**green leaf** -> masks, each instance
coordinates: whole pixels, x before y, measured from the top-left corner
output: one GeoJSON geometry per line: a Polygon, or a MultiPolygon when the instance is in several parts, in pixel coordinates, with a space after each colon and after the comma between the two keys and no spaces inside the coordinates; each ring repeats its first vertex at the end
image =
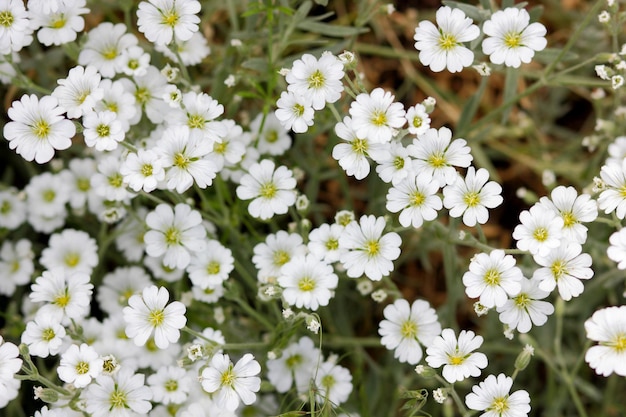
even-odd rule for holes
{"type": "Polygon", "coordinates": [[[297,25],[298,28],[305,31],[316,33],[327,36],[341,38],[355,36],[369,31],[369,28],[362,28],[346,26],[342,26],[323,23],[310,20],[304,20],[297,25]]]}
{"type": "MultiPolygon", "coordinates": [[[[544,64],[548,64],[554,61],[558,56],[561,52],[561,49],[553,48],[546,48],[543,50],[535,53],[534,59],[544,64]]],[[[560,62],[565,62],[576,61],[580,59],[579,55],[573,52],[568,51],[564,55],[560,60],[560,62]]]]}
{"type": "MultiPolygon", "coordinates": [[[[515,97],[517,90],[518,77],[519,73],[517,68],[507,67],[506,72],[504,90],[503,99],[504,104],[515,97]]],[[[512,103],[503,111],[501,119],[501,123],[504,125],[511,111],[512,103]]]]}
{"type": "Polygon", "coordinates": [[[251,58],[242,62],[241,66],[245,68],[250,69],[261,72],[264,72],[268,70],[267,61],[265,58],[251,58]]]}
{"type": "Polygon", "coordinates": [[[480,8],[476,6],[455,1],[446,0],[442,3],[452,8],[459,9],[464,12],[467,16],[476,21],[483,21],[489,16],[490,12],[488,7],[486,8],[487,10],[480,8]]]}
{"type": "Polygon", "coordinates": [[[457,131],[461,133],[466,131],[468,127],[475,115],[487,85],[488,77],[482,77],[478,90],[471,97],[466,103],[460,116],[459,120],[457,124],[457,131]]]}
{"type": "Polygon", "coordinates": [[[530,22],[536,22],[543,13],[544,12],[544,8],[542,5],[538,5],[528,10],[528,11],[530,18],[530,22]]]}

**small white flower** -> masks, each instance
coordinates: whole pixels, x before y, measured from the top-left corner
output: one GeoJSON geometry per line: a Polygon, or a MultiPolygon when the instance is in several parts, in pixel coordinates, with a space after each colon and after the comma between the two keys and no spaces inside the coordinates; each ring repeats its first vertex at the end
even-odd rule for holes
{"type": "Polygon", "coordinates": [[[426,351],[426,361],[430,367],[437,368],[443,366],[442,375],[450,383],[461,381],[471,376],[476,377],[480,376],[481,372],[487,365],[487,358],[485,354],[474,351],[482,345],[483,341],[482,336],[478,336],[472,331],[461,330],[457,339],[454,330],[448,328],[443,330],[441,334],[434,339],[426,351]]]}
{"type": "Polygon", "coordinates": [[[47,314],[37,314],[34,319],[26,324],[26,328],[21,337],[21,343],[28,345],[28,351],[31,356],[46,358],[50,355],[54,356],[58,354],[62,347],[66,334],[65,328],[61,325],[60,321],[54,318],[54,316],[47,314]]]}
{"type": "Polygon", "coordinates": [[[87,113],[93,110],[97,101],[103,98],[104,93],[100,86],[101,76],[95,67],[91,66],[76,66],[69,71],[67,78],[58,80],[58,85],[53,92],[52,96],[58,99],[59,105],[67,114],[67,118],[78,118],[87,113]]]}
{"type": "Polygon", "coordinates": [[[154,331],[154,342],[158,348],[165,349],[172,343],[176,343],[180,336],[180,329],[186,325],[185,307],[181,302],[175,301],[168,305],[169,293],[165,287],[157,287],[154,285],[144,288],[141,295],[135,294],[129,298],[128,306],[123,308],[123,318],[126,323],[125,334],[132,339],[137,346],[144,346],[154,331]]]}
{"type": "Polygon", "coordinates": [[[598,21],[601,23],[607,23],[609,22],[611,17],[610,13],[606,10],[604,10],[600,12],[598,16],[598,21]]]}
{"type": "Polygon", "coordinates": [[[183,368],[175,366],[167,366],[159,369],[156,373],[149,376],[147,382],[151,389],[153,394],[152,401],[160,403],[165,405],[170,404],[182,404],[187,400],[191,386],[191,380],[188,375],[187,371],[183,368]]]}
{"type": "Polygon", "coordinates": [[[605,187],[598,198],[598,207],[607,214],[614,212],[619,219],[623,219],[626,215],[626,197],[622,190],[626,189],[626,158],[618,163],[608,163],[601,168],[600,176],[605,187]]]}
{"type": "Polygon", "coordinates": [[[139,31],[143,33],[149,41],[159,45],[165,45],[170,44],[174,40],[186,41],[192,37],[193,33],[198,31],[200,19],[196,14],[201,10],[200,2],[196,0],[150,0],[140,2],[137,11],[137,24],[139,31]]]}
{"type": "Polygon", "coordinates": [[[48,247],[42,251],[41,255],[40,262],[46,269],[50,270],[58,268],[63,268],[68,271],[79,271],[90,275],[98,263],[98,247],[95,240],[85,232],[79,230],[69,229],[65,229],[60,233],[56,233],[50,236],[48,247]]]}
{"type": "Polygon", "coordinates": [[[95,383],[90,384],[81,395],[86,404],[85,410],[94,417],[105,417],[116,416],[123,417],[130,416],[134,414],[145,415],[151,410],[152,406],[150,402],[152,398],[152,392],[149,387],[144,385],[145,377],[143,374],[135,374],[131,368],[123,367],[113,376],[103,374],[97,377],[95,383]]]}
{"type": "Polygon", "coordinates": [[[338,282],[338,277],[333,271],[333,267],[311,254],[294,257],[281,267],[278,283],[283,289],[283,296],[287,304],[306,308],[315,311],[320,306],[327,306],[333,294],[338,282]]]}
{"type": "Polygon", "coordinates": [[[592,278],[594,273],[590,267],[592,263],[592,259],[590,255],[582,252],[582,246],[575,242],[563,242],[560,246],[543,255],[535,255],[534,259],[542,267],[535,271],[532,278],[539,280],[539,289],[550,292],[557,286],[560,296],[567,301],[578,296],[583,292],[584,288],[583,283],[579,280],[586,280],[592,278]]]}
{"type": "Polygon", "coordinates": [[[8,402],[17,397],[21,381],[14,378],[15,374],[19,372],[22,364],[22,360],[19,356],[19,350],[17,346],[10,342],[4,341],[2,336],[0,336],[0,388],[3,388],[0,392],[0,409],[5,407],[8,403],[8,402]]]}
{"type": "Polygon", "coordinates": [[[94,66],[100,73],[103,77],[112,78],[118,73],[122,72],[123,64],[123,52],[130,47],[137,45],[138,41],[137,37],[131,33],[126,33],[127,29],[125,25],[121,23],[115,24],[108,22],[103,22],[88,32],[87,36],[87,40],[82,47],[78,57],[78,64],[85,66],[94,66]]]}
{"type": "Polygon", "coordinates": [[[123,177],[123,179],[133,191],[138,192],[141,190],[148,193],[156,189],[158,184],[165,179],[165,172],[162,165],[162,161],[154,151],[150,150],[139,149],[136,153],[130,152],[120,167],[120,173],[123,177]]]}
{"type": "Polygon", "coordinates": [[[539,286],[539,281],[534,279],[530,280],[526,278],[522,278],[521,283],[521,291],[516,295],[511,297],[501,306],[497,308],[500,321],[505,324],[521,333],[526,333],[530,331],[532,325],[541,326],[545,324],[549,316],[554,312],[554,308],[552,304],[542,300],[549,296],[550,292],[542,290],[539,286]]]}
{"type": "Polygon", "coordinates": [[[462,42],[468,42],[477,38],[480,34],[479,28],[459,9],[452,9],[447,6],[438,8],[436,15],[437,27],[429,21],[421,21],[415,31],[414,37],[415,43],[415,48],[420,51],[419,58],[423,65],[429,66],[432,71],[439,72],[446,68],[453,73],[458,72],[472,64],[474,56],[473,52],[464,46],[462,42]]]}
{"type": "Polygon", "coordinates": [[[517,247],[522,250],[527,251],[534,255],[539,255],[543,256],[561,244],[562,231],[564,223],[563,219],[556,213],[550,209],[539,204],[535,204],[528,210],[522,211],[519,216],[521,224],[517,225],[514,230],[512,236],[517,242],[517,247]]]}
{"type": "Polygon", "coordinates": [[[402,226],[407,227],[411,226],[415,228],[421,227],[424,221],[432,221],[437,217],[438,211],[443,207],[441,198],[437,194],[439,186],[429,173],[423,172],[418,175],[411,175],[389,189],[386,199],[386,209],[393,213],[400,212],[399,221],[402,226]]]}
{"type": "Polygon", "coordinates": [[[618,74],[619,75],[613,75],[611,78],[611,85],[612,89],[616,90],[620,88],[624,85],[624,78],[623,76],[618,74]]]}
{"type": "Polygon", "coordinates": [[[30,299],[34,302],[43,302],[47,303],[40,308],[38,314],[47,314],[63,324],[68,324],[71,319],[76,320],[84,318],[89,312],[91,298],[93,286],[90,282],[90,277],[86,273],[75,271],[71,272],[62,268],[59,268],[48,271],[44,271],[31,287],[30,299]]]}
{"type": "Polygon", "coordinates": [[[370,166],[368,158],[371,152],[381,151],[385,148],[384,144],[374,143],[365,136],[358,136],[354,126],[353,120],[346,115],[343,120],[335,125],[335,132],[339,138],[345,141],[335,145],[332,152],[332,156],[339,164],[348,176],[353,176],[358,180],[366,178],[370,171],[370,166]]]}
{"type": "Polygon", "coordinates": [[[432,391],[434,400],[439,404],[443,404],[446,400],[448,398],[445,390],[446,389],[438,388],[432,391]]]}
{"type": "Polygon", "coordinates": [[[472,392],[465,397],[465,403],[471,410],[485,411],[480,417],[526,417],[531,410],[530,403],[530,398],[528,392],[524,390],[518,390],[509,395],[513,382],[512,378],[500,373],[498,376],[490,375],[483,381],[472,387],[472,392]]]}
{"type": "Polygon", "coordinates": [[[417,104],[409,108],[406,113],[405,117],[408,123],[408,132],[416,136],[425,133],[426,130],[430,128],[431,120],[423,104],[417,104]]]}
{"type": "Polygon", "coordinates": [[[80,346],[73,344],[65,351],[61,357],[60,363],[57,369],[57,373],[62,381],[73,384],[75,387],[80,388],[86,387],[92,380],[102,373],[103,365],[104,361],[98,354],[94,348],[82,342],[80,346]]]}
{"type": "Polygon", "coordinates": [[[230,360],[229,356],[225,354],[215,354],[212,358],[209,366],[202,371],[202,376],[201,383],[203,390],[209,393],[214,393],[214,398],[220,407],[229,411],[234,411],[242,401],[246,405],[252,405],[256,400],[256,393],[260,388],[261,380],[257,375],[261,372],[261,367],[252,354],[247,353],[234,365],[230,360]]]}
{"type": "Polygon", "coordinates": [[[404,179],[412,175],[412,161],[408,154],[408,150],[399,142],[392,141],[388,144],[383,144],[384,148],[378,152],[373,152],[371,156],[377,164],[376,171],[380,178],[387,183],[397,184],[404,179]]]}
{"type": "Polygon", "coordinates": [[[320,365],[315,374],[315,384],[317,388],[316,399],[322,403],[327,402],[336,406],[341,404],[347,401],[353,388],[352,377],[348,369],[338,365],[329,359],[320,365]]]}
{"type": "Polygon", "coordinates": [[[418,363],[421,359],[423,354],[420,344],[430,346],[435,338],[441,333],[441,327],[436,313],[429,303],[423,300],[415,300],[411,306],[405,299],[399,299],[387,306],[383,311],[384,320],[380,321],[378,333],[382,336],[381,343],[389,350],[394,350],[394,357],[401,362],[406,362],[413,365],[418,363]]]}
{"type": "Polygon", "coordinates": [[[26,239],[21,239],[14,243],[5,239],[0,248],[0,276],[3,276],[0,280],[0,293],[9,297],[13,295],[18,285],[24,285],[30,282],[35,268],[33,260],[34,256],[30,240],[26,239]]]}
{"type": "Polygon", "coordinates": [[[285,129],[290,129],[297,133],[303,133],[307,131],[309,126],[313,126],[314,110],[311,104],[311,99],[299,94],[290,91],[282,92],[276,104],[277,108],[275,115],[285,129]]]}
{"type": "Polygon", "coordinates": [[[359,222],[353,222],[347,225],[339,240],[340,247],[344,248],[348,251],[340,256],[340,262],[347,270],[347,275],[352,278],[357,278],[364,274],[373,281],[378,281],[394,270],[393,261],[399,257],[401,241],[400,236],[394,232],[383,234],[386,223],[384,218],[364,215],[360,218],[359,222]]]}
{"type": "Polygon", "coordinates": [[[469,265],[469,270],[463,276],[463,283],[466,288],[465,293],[472,298],[480,298],[479,303],[488,308],[503,306],[507,300],[507,296],[515,296],[521,291],[521,281],[523,277],[521,270],[515,266],[515,258],[510,255],[506,255],[504,251],[498,249],[492,251],[488,254],[482,253],[475,255],[469,265]]]}
{"type": "Polygon", "coordinates": [[[385,143],[390,142],[391,138],[395,135],[394,131],[401,128],[406,123],[405,112],[402,103],[394,102],[395,96],[381,88],[375,88],[370,94],[364,93],[359,94],[351,104],[349,111],[356,136],[369,139],[372,143],[385,143]]]}
{"type": "Polygon", "coordinates": [[[626,269],[626,228],[623,228],[618,231],[612,234],[609,239],[610,245],[607,249],[607,256],[613,261],[617,263],[617,268],[621,270],[626,269]]]}
{"type": "Polygon", "coordinates": [[[450,216],[459,218],[462,214],[464,224],[471,227],[476,225],[476,223],[485,224],[488,220],[488,210],[497,207],[504,201],[500,195],[502,191],[502,187],[494,181],[488,181],[489,175],[487,169],[481,168],[476,171],[473,167],[469,167],[465,178],[459,178],[454,183],[443,188],[444,199],[443,204],[449,211],[450,216]]]}
{"type": "Polygon", "coordinates": [[[329,52],[324,52],[318,61],[312,54],[305,54],[299,59],[294,62],[292,67],[285,77],[288,84],[288,91],[303,97],[309,101],[314,110],[319,110],[323,109],[326,103],[333,103],[340,99],[343,89],[343,85],[341,81],[344,75],[343,64],[339,59],[329,52]]]}
{"type": "Polygon", "coordinates": [[[542,51],[547,46],[546,36],[546,27],[537,22],[529,24],[530,16],[525,9],[510,7],[492,14],[491,18],[484,23],[483,28],[486,37],[482,42],[482,50],[494,64],[504,64],[509,67],[519,67],[522,63],[529,63],[534,55],[535,51],[542,51]]]}
{"type": "Polygon", "coordinates": [[[614,372],[618,375],[622,376],[626,376],[626,306],[614,306],[602,309],[595,312],[592,317],[585,321],[584,325],[588,339],[598,342],[598,344],[590,347],[585,356],[585,361],[595,370],[597,374],[607,377],[614,372]]]}
{"type": "Polygon", "coordinates": [[[295,189],[296,185],[296,181],[291,170],[284,166],[275,167],[275,163],[272,160],[266,159],[252,165],[241,179],[240,184],[236,189],[237,197],[243,200],[252,200],[249,205],[248,210],[252,216],[264,220],[270,219],[276,214],[283,214],[287,213],[289,207],[295,203],[296,197],[295,189]]]}
{"type": "Polygon", "coordinates": [[[232,251],[224,246],[216,240],[209,240],[204,251],[194,252],[189,265],[186,269],[193,285],[203,289],[220,285],[228,278],[230,273],[234,268],[234,259],[232,255],[232,251]]]}
{"type": "Polygon", "coordinates": [[[117,118],[116,113],[108,111],[102,112],[90,112],[83,117],[83,124],[84,128],[83,135],[85,140],[85,144],[89,147],[93,147],[98,151],[110,151],[118,148],[118,143],[124,140],[125,134],[121,123],[117,118]]]}
{"type": "Polygon", "coordinates": [[[540,199],[539,203],[556,212],[563,219],[563,227],[562,231],[563,239],[570,241],[574,241],[580,244],[584,244],[587,237],[587,227],[580,223],[591,222],[597,218],[598,212],[597,203],[587,194],[583,194],[579,195],[574,187],[558,186],[552,190],[550,199],[544,196],[540,199]]]}
{"type": "Polygon", "coordinates": [[[290,390],[294,382],[298,393],[307,392],[310,386],[311,381],[314,377],[317,364],[321,354],[320,350],[315,348],[313,340],[307,336],[303,336],[298,341],[289,345],[284,349],[280,358],[267,360],[267,366],[268,370],[267,375],[268,380],[273,384],[279,393],[284,393],[290,390]]]}

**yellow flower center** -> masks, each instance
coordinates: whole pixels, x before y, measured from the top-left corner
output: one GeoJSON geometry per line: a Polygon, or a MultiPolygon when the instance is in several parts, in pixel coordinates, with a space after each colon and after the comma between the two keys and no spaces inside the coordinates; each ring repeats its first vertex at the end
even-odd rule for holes
{"type": "Polygon", "coordinates": [[[294,103],[293,109],[294,113],[299,117],[301,117],[304,113],[305,109],[304,106],[298,103],[296,103],[295,105],[294,103]]]}
{"type": "Polygon", "coordinates": [[[177,24],[179,20],[179,16],[176,12],[175,10],[171,10],[164,13],[163,14],[162,24],[172,27],[173,27],[177,24]]]}
{"type": "Polygon", "coordinates": [[[277,141],[279,136],[277,131],[275,130],[270,130],[266,132],[265,137],[265,141],[269,143],[273,143],[277,141]]]}
{"type": "Polygon", "coordinates": [[[118,107],[117,103],[111,102],[113,103],[107,103],[105,104],[106,108],[107,109],[115,113],[119,112],[118,111],[118,107]]]}
{"type": "Polygon", "coordinates": [[[279,250],[274,253],[273,258],[273,262],[275,266],[281,266],[288,262],[290,260],[290,256],[287,252],[282,250],[279,250]]]}
{"type": "Polygon", "coordinates": [[[326,243],[325,245],[327,250],[337,250],[339,246],[338,240],[333,238],[330,238],[326,243]]]}
{"type": "Polygon", "coordinates": [[[531,300],[529,296],[524,293],[522,293],[513,298],[513,300],[516,306],[521,309],[526,309],[530,304],[531,300]]]}
{"type": "Polygon", "coordinates": [[[422,118],[417,116],[415,117],[414,117],[412,121],[412,125],[416,128],[418,128],[422,126],[423,122],[422,118]]]}
{"type": "Polygon", "coordinates": [[[388,120],[387,117],[386,113],[385,113],[381,111],[374,111],[374,112],[371,119],[372,124],[376,126],[382,126],[386,125],[388,120]]]}
{"type": "Polygon", "coordinates": [[[451,365],[458,365],[462,364],[465,360],[465,357],[458,354],[448,355],[448,359],[451,365]]]}
{"type": "Polygon", "coordinates": [[[606,345],[613,348],[614,349],[620,354],[625,352],[626,350],[626,334],[620,334],[612,341],[607,343],[606,345]]]}
{"type": "Polygon", "coordinates": [[[236,375],[234,374],[232,365],[230,365],[228,369],[221,375],[221,385],[230,387],[234,384],[236,377],[236,375]]]}
{"type": "Polygon", "coordinates": [[[409,200],[411,206],[416,207],[423,205],[426,199],[426,196],[422,193],[418,191],[415,191],[410,195],[409,200]]]}
{"type": "Polygon", "coordinates": [[[331,389],[336,383],[334,376],[329,374],[330,375],[325,375],[321,380],[321,384],[326,390],[327,391],[331,389]]]}
{"type": "Polygon", "coordinates": [[[504,35],[504,44],[509,48],[516,48],[520,46],[522,46],[522,37],[520,33],[516,33],[510,32],[504,35]]]}
{"type": "Polygon", "coordinates": [[[151,96],[150,92],[147,88],[143,87],[141,87],[137,89],[135,93],[135,97],[138,103],[143,104],[147,103],[150,100],[151,96]]]}
{"type": "Polygon", "coordinates": [[[548,230],[544,227],[539,227],[533,231],[533,238],[538,241],[540,242],[544,242],[548,237],[548,230]]]}
{"type": "Polygon", "coordinates": [[[152,310],[148,315],[148,321],[151,326],[156,327],[160,326],[164,321],[165,316],[164,311],[165,310],[152,310]]]}
{"type": "Polygon", "coordinates": [[[442,33],[440,30],[439,44],[440,48],[444,50],[444,51],[448,51],[452,50],[456,45],[457,47],[458,42],[455,36],[451,34],[447,33],[442,33]]]}
{"type": "Polygon", "coordinates": [[[428,164],[435,168],[440,168],[446,165],[446,159],[444,154],[443,153],[439,153],[437,154],[433,154],[428,157],[428,164]]]}
{"type": "Polygon", "coordinates": [[[64,260],[65,264],[69,267],[75,267],[79,263],[81,258],[79,253],[74,252],[70,252],[65,255],[64,260]]]}
{"type": "Polygon", "coordinates": [[[508,405],[507,398],[505,397],[499,397],[494,399],[491,405],[488,409],[488,410],[492,410],[499,414],[501,414],[508,410],[509,406],[508,405]]]}
{"type": "Polygon", "coordinates": [[[393,165],[395,169],[399,170],[403,168],[405,164],[405,160],[402,157],[398,156],[394,158],[393,165]]]}
{"type": "Polygon", "coordinates": [[[5,10],[5,11],[0,12],[0,25],[4,26],[5,27],[9,27],[13,24],[14,20],[14,16],[12,14],[9,10],[5,10]]]}
{"type": "Polygon", "coordinates": [[[175,380],[168,380],[164,385],[165,390],[169,392],[173,392],[177,390],[178,388],[178,382],[175,380]]]}
{"type": "Polygon", "coordinates": [[[40,120],[36,122],[35,123],[31,128],[33,133],[38,139],[42,139],[46,138],[49,134],[51,129],[49,123],[43,120],[40,120]]]}
{"type": "Polygon", "coordinates": [[[363,139],[355,138],[351,143],[353,151],[358,154],[364,154],[367,152],[368,148],[368,143],[367,141],[363,139]]]}
{"type": "Polygon", "coordinates": [[[568,228],[578,223],[577,219],[576,218],[573,214],[572,212],[564,212],[562,213],[562,217],[564,224],[564,228],[568,228]]]}
{"type": "Polygon", "coordinates": [[[87,362],[81,361],[76,364],[75,369],[78,375],[83,375],[89,372],[89,365],[87,362]]]}
{"type": "Polygon", "coordinates": [[[477,206],[480,202],[480,198],[478,193],[476,192],[468,192],[463,196],[463,200],[465,204],[469,207],[473,207],[477,206]]]}
{"type": "Polygon", "coordinates": [[[90,179],[86,178],[78,178],[76,182],[76,186],[79,190],[84,192],[88,191],[91,187],[90,186],[90,179]]]}
{"type": "Polygon", "coordinates": [[[11,262],[11,266],[10,271],[13,273],[17,272],[20,268],[20,262],[17,260],[15,260],[11,262]]]}
{"type": "Polygon", "coordinates": [[[315,281],[309,277],[302,277],[298,282],[298,289],[304,292],[308,292],[311,291],[315,289],[315,281]]]}
{"type": "Polygon", "coordinates": [[[499,271],[495,269],[491,269],[487,270],[484,276],[484,280],[487,284],[491,286],[495,286],[499,285],[501,277],[501,275],[499,271]]]}
{"type": "Polygon", "coordinates": [[[173,161],[173,165],[181,169],[187,169],[190,163],[190,158],[180,152],[179,152],[174,155],[173,161]]]}
{"type": "Polygon", "coordinates": [[[308,81],[309,88],[318,89],[324,86],[325,80],[325,78],[321,71],[318,69],[309,76],[308,81]]]}
{"type": "Polygon", "coordinates": [[[111,60],[115,59],[118,55],[118,51],[116,46],[114,45],[108,47],[101,51],[101,55],[107,60],[111,60]]]}
{"type": "Polygon", "coordinates": [[[71,298],[67,290],[63,290],[62,292],[56,295],[52,303],[56,305],[61,308],[64,308],[68,306],[71,300],[71,298]]]}
{"type": "Polygon", "coordinates": [[[276,196],[277,192],[277,188],[275,184],[271,182],[269,182],[262,185],[259,191],[259,195],[264,198],[269,199],[273,198],[276,196]]]}
{"type": "Polygon", "coordinates": [[[56,195],[55,191],[50,189],[46,190],[45,190],[42,195],[43,200],[47,202],[51,202],[55,199],[56,195]]]}
{"type": "Polygon", "coordinates": [[[141,168],[141,172],[143,176],[148,177],[152,175],[153,175],[153,166],[150,164],[143,164],[141,168]]]}
{"type": "Polygon", "coordinates": [[[213,152],[220,154],[224,154],[227,148],[227,143],[225,142],[220,142],[222,143],[218,143],[214,144],[213,152]]]}
{"type": "Polygon", "coordinates": [[[42,331],[42,336],[41,336],[44,341],[48,342],[52,340],[56,337],[56,334],[52,328],[47,328],[42,331]]]}
{"type": "Polygon", "coordinates": [[[567,274],[567,267],[566,263],[560,260],[557,260],[552,264],[550,268],[551,272],[555,279],[555,280],[559,280],[564,274],[567,274]]]}
{"type": "Polygon", "coordinates": [[[293,369],[303,362],[303,357],[299,354],[294,354],[286,359],[286,362],[285,360],[286,365],[289,369],[293,369]]]}
{"type": "Polygon", "coordinates": [[[119,390],[117,386],[115,386],[115,390],[111,394],[109,398],[110,410],[120,408],[128,408],[127,401],[127,396],[125,392],[119,390]]]}
{"type": "Polygon", "coordinates": [[[215,275],[219,273],[221,268],[219,267],[221,266],[219,262],[215,261],[212,261],[208,264],[207,269],[207,273],[210,275],[215,275]]]}
{"type": "Polygon", "coordinates": [[[204,118],[200,115],[196,114],[194,115],[188,115],[188,126],[192,129],[200,129],[204,127],[206,122],[204,118]]]}
{"type": "Polygon", "coordinates": [[[130,59],[127,64],[128,68],[133,69],[133,70],[138,68],[139,66],[139,61],[136,59],[130,59]]]}
{"type": "Polygon", "coordinates": [[[0,206],[0,213],[5,214],[9,213],[11,211],[12,207],[11,202],[4,200],[0,206]]]}
{"type": "Polygon", "coordinates": [[[369,257],[373,257],[379,254],[380,250],[380,244],[378,240],[371,240],[366,243],[365,248],[366,251],[369,257]]]}
{"type": "Polygon", "coordinates": [[[415,339],[418,330],[417,325],[414,321],[408,320],[407,320],[402,323],[400,330],[400,333],[403,338],[410,339],[415,339]]]}
{"type": "Polygon", "coordinates": [[[96,133],[97,133],[99,137],[108,137],[110,134],[110,128],[109,126],[104,124],[101,124],[96,127],[96,133]]]}
{"type": "Polygon", "coordinates": [[[123,176],[119,173],[115,173],[115,174],[109,177],[108,176],[108,181],[111,186],[115,188],[119,188],[122,187],[123,183],[123,176]]]}
{"type": "Polygon", "coordinates": [[[179,245],[181,242],[181,235],[180,230],[174,227],[170,227],[165,231],[164,235],[165,239],[165,243],[169,246],[174,245],[179,245]]]}

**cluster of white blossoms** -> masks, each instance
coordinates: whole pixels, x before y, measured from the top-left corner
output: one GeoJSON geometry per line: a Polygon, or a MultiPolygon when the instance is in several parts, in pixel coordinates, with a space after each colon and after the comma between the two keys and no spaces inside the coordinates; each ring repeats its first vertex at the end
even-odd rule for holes
{"type": "MultiPolygon", "coordinates": [[[[421,62],[435,72],[439,72],[445,69],[453,73],[458,72],[474,64],[474,52],[465,44],[477,39],[481,35],[479,27],[461,10],[443,6],[437,10],[436,17],[437,27],[430,21],[421,21],[414,33],[415,48],[420,51],[419,58],[421,62]]],[[[543,50],[547,44],[545,37],[547,31],[544,25],[538,22],[530,23],[530,15],[524,8],[510,7],[503,10],[495,11],[482,24],[482,31],[485,36],[482,41],[482,53],[487,56],[493,64],[503,64],[508,67],[518,68],[523,63],[530,63],[535,52],[543,50]]]]}

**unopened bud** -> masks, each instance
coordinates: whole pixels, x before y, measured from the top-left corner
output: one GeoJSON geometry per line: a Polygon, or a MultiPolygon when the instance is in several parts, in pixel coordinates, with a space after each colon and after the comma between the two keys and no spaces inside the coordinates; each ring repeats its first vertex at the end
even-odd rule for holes
{"type": "Polygon", "coordinates": [[[534,354],[534,349],[530,344],[526,344],[521,353],[517,357],[514,364],[516,370],[521,371],[525,369],[528,365],[531,359],[534,354]]]}

